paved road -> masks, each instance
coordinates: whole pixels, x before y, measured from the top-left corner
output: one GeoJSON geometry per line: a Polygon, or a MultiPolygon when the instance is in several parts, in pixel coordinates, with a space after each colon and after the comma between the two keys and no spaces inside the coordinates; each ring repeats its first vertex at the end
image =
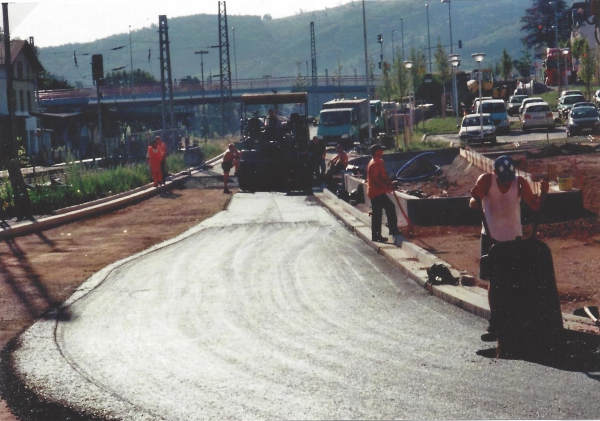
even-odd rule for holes
{"type": "Polygon", "coordinates": [[[43,397],[123,420],[266,419],[451,419],[596,418],[600,412],[600,394],[596,375],[563,371],[522,361],[494,360],[476,354],[489,347],[478,340],[487,323],[429,295],[337,222],[330,214],[305,197],[266,193],[235,195],[229,208],[173,241],[116,264],[93,276],[67,303],[69,317],[38,322],[22,336],[20,349],[14,354],[17,370],[43,397]]]}

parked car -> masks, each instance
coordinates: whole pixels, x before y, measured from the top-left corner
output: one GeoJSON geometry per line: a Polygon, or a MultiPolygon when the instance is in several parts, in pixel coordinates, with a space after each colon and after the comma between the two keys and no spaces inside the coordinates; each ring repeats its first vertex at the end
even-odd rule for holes
{"type": "Polygon", "coordinates": [[[521,121],[521,117],[525,106],[530,103],[537,102],[544,102],[544,100],[540,97],[530,97],[523,100],[519,109],[519,118],[521,121]]]}
{"type": "Polygon", "coordinates": [[[599,108],[600,108],[600,89],[595,91],[593,102],[594,102],[596,107],[599,108]]]}
{"type": "Polygon", "coordinates": [[[493,99],[492,97],[484,97],[480,98],[478,97],[473,100],[472,108],[471,106],[471,111],[472,113],[476,113],[476,111],[480,102],[493,99]]]}
{"type": "Polygon", "coordinates": [[[521,122],[521,127],[523,132],[527,132],[532,129],[538,128],[542,128],[550,130],[555,130],[555,122],[553,113],[548,103],[544,102],[534,102],[526,105],[523,114],[523,118],[521,122]]]}
{"type": "Polygon", "coordinates": [[[581,107],[585,107],[590,106],[595,107],[595,104],[591,102],[587,102],[588,101],[584,102],[578,102],[574,104],[573,104],[572,108],[581,107]]]}
{"type": "Polygon", "coordinates": [[[597,109],[594,107],[579,107],[572,109],[567,123],[566,130],[567,137],[580,135],[593,134],[600,134],[600,116],[597,109]]]}
{"type": "Polygon", "coordinates": [[[514,116],[519,114],[519,109],[523,100],[530,97],[527,95],[514,95],[509,98],[509,100],[507,104],[507,112],[509,116],[514,116]]]}
{"type": "Polygon", "coordinates": [[[496,132],[496,127],[490,114],[468,114],[463,118],[459,132],[459,137],[462,143],[479,142],[481,143],[488,142],[494,145],[497,143],[496,132]],[[483,133],[481,130],[483,125],[483,133]]]}
{"type": "Polygon", "coordinates": [[[508,119],[508,115],[506,109],[506,105],[504,101],[499,99],[493,99],[491,100],[484,100],[478,108],[476,113],[490,114],[496,127],[497,134],[503,134],[505,135],[510,134],[510,127],[508,119]]]}
{"type": "Polygon", "coordinates": [[[567,118],[572,107],[575,103],[580,102],[586,102],[584,95],[575,94],[573,95],[567,95],[559,98],[557,108],[559,115],[564,118],[567,118]]]}
{"type": "Polygon", "coordinates": [[[568,95],[580,95],[584,96],[583,92],[580,90],[563,90],[560,95],[559,98],[561,98],[568,95]]]}

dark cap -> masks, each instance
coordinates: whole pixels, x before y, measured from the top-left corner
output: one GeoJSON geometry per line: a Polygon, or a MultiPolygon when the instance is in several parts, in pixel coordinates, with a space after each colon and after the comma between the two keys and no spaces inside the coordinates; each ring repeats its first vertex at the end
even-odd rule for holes
{"type": "Polygon", "coordinates": [[[511,181],[515,179],[516,169],[514,162],[510,156],[506,155],[503,155],[495,160],[494,166],[495,172],[497,176],[500,181],[511,181]]]}
{"type": "Polygon", "coordinates": [[[381,150],[385,150],[386,148],[383,146],[379,144],[375,144],[371,146],[371,151],[372,155],[377,151],[381,150]]]}

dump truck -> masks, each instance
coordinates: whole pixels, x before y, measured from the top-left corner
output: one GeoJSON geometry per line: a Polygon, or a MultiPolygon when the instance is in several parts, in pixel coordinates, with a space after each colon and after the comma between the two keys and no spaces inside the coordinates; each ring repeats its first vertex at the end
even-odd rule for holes
{"type": "Polygon", "coordinates": [[[367,99],[341,99],[327,102],[323,104],[323,108],[320,113],[317,131],[317,137],[325,142],[326,145],[334,145],[341,143],[345,149],[350,149],[354,146],[355,142],[362,144],[369,138],[369,119],[370,105],[367,99]]]}
{"type": "Polygon", "coordinates": [[[308,116],[308,96],[305,91],[295,93],[245,94],[241,96],[243,134],[241,156],[238,174],[239,188],[245,191],[300,191],[312,194],[312,167],[308,156],[305,152],[309,139],[308,116]],[[269,125],[267,122],[269,109],[274,110],[278,123],[269,125]]]}

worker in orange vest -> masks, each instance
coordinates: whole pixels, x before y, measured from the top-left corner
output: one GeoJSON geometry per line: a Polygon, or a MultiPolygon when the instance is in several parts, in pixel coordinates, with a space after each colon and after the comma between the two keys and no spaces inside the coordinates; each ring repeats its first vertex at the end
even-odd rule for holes
{"type": "Polygon", "coordinates": [[[162,177],[161,178],[161,184],[164,185],[168,174],[167,173],[166,163],[167,151],[167,146],[165,142],[163,142],[161,136],[156,136],[155,138],[157,142],[157,145],[161,151],[162,155],[162,159],[160,164],[162,177]]]}
{"type": "Polygon", "coordinates": [[[163,154],[162,149],[158,146],[158,142],[159,136],[157,136],[152,142],[147,151],[147,164],[149,165],[154,185],[154,187],[157,187],[163,182],[161,166],[161,162],[163,161],[163,154]]]}

